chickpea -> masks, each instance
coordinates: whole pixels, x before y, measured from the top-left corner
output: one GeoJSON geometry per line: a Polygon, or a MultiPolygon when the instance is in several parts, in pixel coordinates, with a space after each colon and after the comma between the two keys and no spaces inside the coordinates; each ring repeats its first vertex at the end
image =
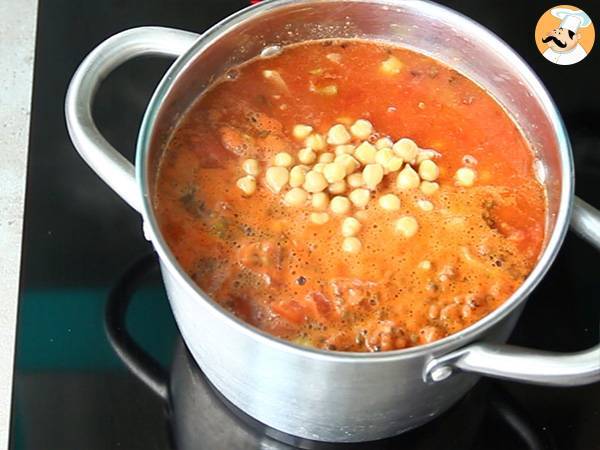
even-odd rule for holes
{"type": "Polygon", "coordinates": [[[320,151],[326,148],[326,141],[322,135],[318,133],[315,133],[308,136],[305,141],[305,145],[310,148],[316,151],[320,151]]]}
{"type": "Polygon", "coordinates": [[[323,174],[328,182],[332,183],[340,181],[344,179],[346,175],[345,167],[339,163],[333,162],[328,164],[324,167],[323,174]]]}
{"type": "Polygon", "coordinates": [[[341,180],[330,184],[328,189],[329,193],[336,195],[337,194],[341,194],[345,192],[346,190],[346,182],[345,180],[341,180]]]}
{"type": "Polygon", "coordinates": [[[419,333],[419,343],[424,344],[433,342],[442,338],[444,335],[441,329],[436,326],[432,325],[430,326],[426,326],[421,329],[419,333]]]}
{"type": "Polygon", "coordinates": [[[319,193],[314,193],[312,196],[311,203],[313,208],[317,210],[325,210],[328,208],[329,204],[329,198],[327,194],[323,192],[317,192],[319,193]]]}
{"type": "Polygon", "coordinates": [[[338,156],[344,154],[352,155],[354,153],[354,149],[355,149],[354,145],[348,144],[346,145],[340,145],[336,146],[335,151],[335,155],[338,156]]]}
{"type": "Polygon", "coordinates": [[[420,186],[420,189],[422,193],[428,196],[433,195],[439,188],[439,184],[435,182],[423,181],[420,186]]]}
{"type": "Polygon", "coordinates": [[[298,165],[293,167],[290,171],[289,183],[291,187],[298,187],[302,186],[305,180],[305,176],[307,172],[307,168],[303,166],[298,165]]]}
{"type": "Polygon", "coordinates": [[[421,210],[426,211],[432,211],[434,207],[433,203],[427,200],[418,200],[417,203],[418,206],[421,210]]]}
{"type": "Polygon", "coordinates": [[[444,306],[440,312],[440,320],[447,321],[452,320],[452,321],[460,319],[459,305],[455,303],[444,306]]]}
{"type": "Polygon", "coordinates": [[[324,163],[318,163],[314,165],[312,169],[314,171],[322,174],[324,170],[326,164],[324,163]]]}
{"type": "Polygon", "coordinates": [[[392,194],[387,194],[380,197],[378,202],[381,208],[387,211],[396,211],[400,209],[400,199],[396,195],[392,194]]]}
{"type": "Polygon", "coordinates": [[[476,177],[476,173],[473,169],[466,167],[462,167],[457,170],[454,177],[457,185],[459,186],[468,187],[473,186],[476,177]]]}
{"type": "Polygon", "coordinates": [[[384,170],[380,164],[369,164],[364,167],[362,174],[365,184],[369,189],[374,190],[377,186],[383,180],[384,170]]]}
{"type": "Polygon", "coordinates": [[[366,141],[362,142],[355,150],[354,155],[358,161],[359,161],[363,164],[371,164],[375,163],[375,157],[377,151],[373,145],[366,141]]]}
{"type": "Polygon", "coordinates": [[[287,85],[283,79],[278,71],[272,70],[263,70],[262,75],[267,79],[271,81],[275,84],[280,88],[286,90],[287,90],[287,85]]]}
{"type": "Polygon", "coordinates": [[[364,208],[368,203],[370,199],[370,190],[362,188],[358,188],[353,190],[349,195],[350,200],[356,207],[360,208],[364,208]]]}
{"type": "Polygon", "coordinates": [[[357,188],[363,186],[364,182],[363,178],[362,173],[355,173],[348,175],[346,179],[348,185],[353,188],[357,188]]]}
{"type": "Polygon", "coordinates": [[[414,164],[418,151],[418,147],[416,143],[412,140],[407,138],[402,138],[396,142],[393,146],[393,150],[396,154],[399,157],[410,164],[414,164]]]}
{"type": "Polygon", "coordinates": [[[361,251],[362,245],[359,239],[355,237],[345,237],[343,241],[343,246],[342,244],[343,251],[351,254],[355,254],[361,251]]]}
{"type": "Polygon", "coordinates": [[[253,194],[256,190],[256,180],[252,175],[247,175],[237,180],[236,185],[242,192],[244,196],[249,196],[253,194]]]}
{"type": "Polygon", "coordinates": [[[455,266],[449,264],[445,264],[441,269],[438,276],[439,281],[445,283],[455,279],[458,276],[457,269],[455,266]]]}
{"type": "Polygon", "coordinates": [[[378,150],[375,156],[375,162],[381,165],[385,169],[388,163],[391,158],[395,157],[395,155],[391,148],[384,148],[379,150],[378,150]]]}
{"type": "Polygon", "coordinates": [[[326,223],[329,221],[330,217],[328,213],[324,212],[314,212],[310,214],[310,220],[315,224],[321,225],[326,223]]]}
{"type": "Polygon", "coordinates": [[[359,210],[354,213],[354,217],[361,221],[367,221],[369,217],[368,216],[368,212],[364,210],[359,210]]]}
{"type": "Polygon", "coordinates": [[[356,218],[352,217],[348,217],[343,220],[341,230],[342,228],[342,235],[345,237],[349,237],[357,235],[360,230],[362,226],[360,222],[356,218]]]}
{"type": "Polygon", "coordinates": [[[342,56],[341,54],[337,53],[330,53],[326,55],[326,57],[327,59],[337,64],[341,64],[342,56]]]}
{"type": "Polygon", "coordinates": [[[419,263],[419,268],[423,270],[427,271],[431,270],[432,266],[431,262],[428,260],[424,260],[419,263]]]}
{"type": "Polygon", "coordinates": [[[335,214],[341,215],[345,214],[351,209],[351,204],[347,197],[341,196],[336,196],[331,199],[330,206],[330,210],[335,214]]]}
{"type": "Polygon", "coordinates": [[[273,166],[267,169],[266,174],[266,182],[269,188],[275,193],[279,193],[288,181],[289,179],[289,172],[285,167],[273,166]]]}
{"type": "Polygon", "coordinates": [[[388,148],[392,148],[393,144],[393,141],[388,137],[384,137],[379,139],[378,139],[375,144],[376,149],[381,150],[379,149],[388,148]]]}
{"type": "Polygon", "coordinates": [[[349,143],[351,140],[351,136],[348,132],[346,128],[343,124],[336,124],[329,129],[327,139],[327,143],[331,145],[341,145],[349,143]]]}
{"type": "Polygon", "coordinates": [[[416,162],[418,164],[419,164],[426,160],[433,160],[438,154],[437,152],[431,149],[420,149],[417,155],[416,162]]]}
{"type": "Polygon", "coordinates": [[[284,195],[284,201],[287,205],[292,206],[299,206],[303,205],[306,201],[308,197],[307,192],[302,189],[298,187],[293,188],[284,195]]]}
{"type": "Polygon", "coordinates": [[[426,181],[435,181],[439,176],[440,170],[436,163],[430,160],[424,160],[419,166],[419,174],[422,179],[426,181]]]}
{"type": "Polygon", "coordinates": [[[399,190],[406,190],[413,189],[419,187],[420,181],[419,175],[417,173],[410,165],[406,165],[404,169],[399,172],[396,183],[399,190]]]}
{"type": "Polygon", "coordinates": [[[362,140],[366,139],[370,136],[373,131],[373,125],[367,120],[363,119],[359,119],[351,126],[350,130],[353,136],[357,138],[362,140]]]}
{"type": "Polygon", "coordinates": [[[385,166],[385,169],[389,172],[393,172],[397,171],[401,169],[404,162],[402,159],[396,156],[392,156],[394,157],[390,158],[385,166]]]}
{"type": "Polygon", "coordinates": [[[395,224],[395,228],[396,232],[400,233],[403,237],[408,238],[414,236],[417,232],[419,227],[418,223],[414,217],[410,216],[403,216],[397,220],[395,224]]]}
{"type": "Polygon", "coordinates": [[[288,168],[293,164],[293,156],[286,152],[280,152],[275,155],[274,160],[274,165],[276,166],[288,168]]]}
{"type": "Polygon", "coordinates": [[[313,85],[311,85],[310,90],[311,92],[315,92],[322,95],[330,96],[337,95],[338,91],[338,89],[337,85],[333,84],[332,85],[328,85],[323,87],[317,87],[313,85]]]}
{"type": "Polygon", "coordinates": [[[292,133],[294,138],[298,140],[303,140],[307,138],[311,133],[313,130],[312,126],[301,124],[299,124],[294,126],[293,131],[292,133]]]}
{"type": "Polygon", "coordinates": [[[336,157],[335,162],[341,164],[344,168],[347,175],[350,175],[360,167],[360,163],[352,156],[347,154],[343,154],[336,157]]]}
{"type": "Polygon", "coordinates": [[[440,313],[440,309],[438,305],[434,304],[432,304],[429,308],[428,313],[428,317],[431,319],[436,319],[438,318],[440,313]]]}
{"type": "Polygon", "coordinates": [[[310,148],[302,148],[298,153],[298,158],[301,163],[306,164],[311,164],[315,162],[317,158],[317,156],[315,152],[310,148]]]}
{"type": "Polygon", "coordinates": [[[305,180],[303,186],[305,190],[311,193],[315,193],[323,191],[328,185],[327,181],[324,176],[320,173],[313,170],[310,171],[305,174],[305,180]]]}
{"type": "Polygon", "coordinates": [[[259,165],[258,161],[254,159],[246,159],[242,164],[242,168],[244,172],[248,175],[256,176],[260,173],[259,165]]]}
{"type": "Polygon", "coordinates": [[[467,304],[466,304],[461,307],[461,316],[466,319],[470,317],[472,313],[472,308],[467,304]]]}
{"type": "Polygon", "coordinates": [[[399,74],[404,65],[396,56],[390,55],[387,59],[382,62],[380,67],[383,72],[389,75],[399,74]]]}
{"type": "Polygon", "coordinates": [[[333,162],[335,158],[335,154],[330,152],[326,152],[319,155],[318,160],[319,163],[329,163],[333,162]]]}

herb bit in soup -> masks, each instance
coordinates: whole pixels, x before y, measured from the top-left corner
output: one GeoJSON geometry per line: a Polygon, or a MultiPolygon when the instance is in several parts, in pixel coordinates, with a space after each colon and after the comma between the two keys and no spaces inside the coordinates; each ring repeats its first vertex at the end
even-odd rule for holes
{"type": "Polygon", "coordinates": [[[468,327],[499,307],[522,283],[536,263],[544,241],[546,204],[544,188],[535,177],[533,152],[516,125],[498,103],[477,84],[452,69],[419,53],[375,42],[344,40],[309,42],[287,47],[267,58],[256,57],[235,69],[236,77],[223,77],[197,99],[173,133],[162,158],[155,188],[154,205],[164,237],[181,266],[209,296],[243,320],[271,334],[305,346],[338,351],[379,352],[430,343],[468,327]]]}

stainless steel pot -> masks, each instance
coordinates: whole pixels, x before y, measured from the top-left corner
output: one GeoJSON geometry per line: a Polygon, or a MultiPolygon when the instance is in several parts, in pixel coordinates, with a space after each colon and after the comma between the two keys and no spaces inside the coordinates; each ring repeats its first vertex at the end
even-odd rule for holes
{"type": "Polygon", "coordinates": [[[575,231],[600,249],[600,213],[573,196],[573,164],[569,141],[561,118],[546,90],[525,62],[495,35],[471,20],[445,7],[418,0],[277,0],[250,7],[226,19],[200,36],[189,32],[152,27],[131,29],[108,39],[89,54],[74,75],[66,99],[67,126],[77,150],[98,175],[143,216],[145,234],[159,254],[163,278],[177,323],[185,342],[204,373],[229,401],[256,419],[283,432],[313,440],[351,442],[377,439],[394,435],[423,424],[453,405],[482,375],[546,385],[578,385],[600,380],[600,346],[574,354],[557,354],[503,345],[511,332],[528,295],[544,275],[556,255],[570,222],[575,231]],[[490,91],[514,118],[535,149],[539,176],[545,180],[548,195],[547,242],[538,263],[523,285],[496,311],[464,331],[425,346],[378,354],[339,353],[302,348],[267,335],[240,321],[207,297],[181,269],[160,233],[152,205],[156,168],[167,137],[189,105],[213,80],[231,67],[258,54],[266,45],[284,45],[309,39],[342,38],[352,37],[384,40],[428,54],[464,73],[490,91]],[[98,85],[114,68],[133,57],[150,54],[178,57],[153,94],[140,129],[135,170],[99,133],[91,115],[91,105],[98,85]]]}
{"type": "Polygon", "coordinates": [[[486,448],[484,443],[499,437],[480,432],[490,418],[506,423],[500,432],[520,437],[530,450],[554,448],[538,427],[497,382],[480,382],[443,416],[424,425],[413,432],[408,432],[392,438],[354,445],[322,443],[285,434],[266,426],[234,407],[208,382],[181,340],[177,338],[173,355],[168,368],[164,367],[151,353],[146,352],[131,333],[127,320],[131,303],[159,273],[159,263],[155,253],[136,260],[117,280],[107,298],[105,310],[105,331],[111,346],[125,366],[156,395],[163,407],[174,450],[223,449],[246,450],[291,450],[295,449],[318,450],[350,449],[372,450],[395,449],[426,450],[447,448],[458,449],[486,448]]]}

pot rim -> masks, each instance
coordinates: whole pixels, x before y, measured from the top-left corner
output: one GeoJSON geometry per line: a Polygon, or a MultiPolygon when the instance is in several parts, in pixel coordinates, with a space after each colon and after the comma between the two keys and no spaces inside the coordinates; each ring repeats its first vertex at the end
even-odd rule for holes
{"type": "Polygon", "coordinates": [[[472,19],[450,8],[425,0],[344,0],[350,2],[395,7],[405,7],[438,17],[442,15],[452,18],[453,22],[470,34],[475,34],[498,52],[507,64],[513,66],[527,80],[529,89],[538,98],[553,127],[557,142],[562,173],[560,202],[554,229],[535,267],[518,289],[497,309],[465,329],[434,342],[404,349],[376,353],[360,352],[343,352],[304,347],[269,334],[241,320],[207,295],[202,290],[181,267],[162,236],[151,202],[147,173],[149,162],[149,148],[153,129],[162,104],[179,77],[199,54],[216,42],[221,36],[262,13],[289,6],[335,2],[340,0],[274,0],[256,4],[234,13],[211,27],[182,55],[176,60],[163,77],[156,89],[146,109],[139,131],[136,149],[136,180],[142,196],[142,211],[145,232],[153,243],[162,263],[184,288],[188,294],[196,296],[207,304],[215,314],[226,320],[239,331],[260,342],[284,351],[290,351],[304,357],[335,362],[360,363],[386,362],[433,354],[441,354],[446,350],[467,344],[503,319],[521,304],[542,279],[557,255],[568,229],[572,207],[574,191],[574,171],[571,147],[564,123],[550,95],[537,76],[522,58],[498,36],[472,19]]]}

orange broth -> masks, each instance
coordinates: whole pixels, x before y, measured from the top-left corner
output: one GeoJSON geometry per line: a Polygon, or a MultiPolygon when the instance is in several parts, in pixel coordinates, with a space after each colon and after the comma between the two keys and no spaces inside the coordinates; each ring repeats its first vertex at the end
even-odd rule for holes
{"type": "MultiPolygon", "coordinates": [[[[387,351],[431,342],[462,330],[496,309],[519,287],[535,265],[544,241],[546,205],[545,191],[534,175],[534,154],[512,119],[488,93],[460,73],[422,54],[376,42],[345,40],[309,42],[285,48],[281,54],[268,58],[256,58],[227,73],[195,102],[173,133],[160,166],[154,203],[163,235],[180,264],[209,296],[250,324],[272,334],[306,346],[339,351],[387,351]],[[294,208],[283,204],[282,195],[268,189],[264,175],[275,154],[284,150],[295,156],[304,145],[292,136],[293,125],[306,123],[325,136],[332,125],[362,118],[370,121],[377,133],[369,138],[370,142],[384,136],[413,139],[420,147],[439,151],[439,191],[426,197],[419,189],[397,191],[394,176],[384,176],[361,215],[360,252],[350,254],[342,250],[341,217],[332,213],[329,222],[319,225],[310,222],[311,204],[294,208]],[[245,158],[255,158],[261,164],[255,193],[246,197],[236,186],[245,158]],[[413,215],[420,228],[409,239],[394,231],[394,222],[402,215],[413,215]],[[454,172],[466,165],[478,173],[474,186],[456,186],[454,172]],[[379,196],[392,192],[401,199],[399,211],[385,211],[377,204],[379,196]],[[381,63],[392,55],[402,63],[398,73],[382,73],[381,63]],[[265,78],[263,70],[277,71],[284,83],[265,78]],[[418,207],[418,200],[430,200],[435,208],[427,212],[418,207]],[[322,88],[335,85],[335,94],[322,88]]],[[[355,206],[347,215],[356,214],[355,206]]]]}

